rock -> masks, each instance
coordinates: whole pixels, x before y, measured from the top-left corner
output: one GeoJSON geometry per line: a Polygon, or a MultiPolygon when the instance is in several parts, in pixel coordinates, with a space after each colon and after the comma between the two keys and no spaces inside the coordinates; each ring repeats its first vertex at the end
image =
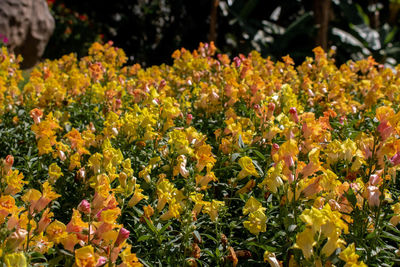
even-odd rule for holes
{"type": "Polygon", "coordinates": [[[0,33],[8,38],[8,48],[15,53],[22,55],[23,59],[24,59],[20,67],[24,69],[33,67],[40,59],[51,36],[55,27],[55,22],[48,8],[46,0],[0,0],[0,33]]]}

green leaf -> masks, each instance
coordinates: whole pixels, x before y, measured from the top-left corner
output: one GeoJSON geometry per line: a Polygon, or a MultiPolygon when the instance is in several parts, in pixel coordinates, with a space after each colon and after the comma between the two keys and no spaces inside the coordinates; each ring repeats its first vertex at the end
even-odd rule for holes
{"type": "Polygon", "coordinates": [[[141,236],[141,237],[137,239],[137,242],[140,242],[145,241],[153,237],[149,235],[143,235],[145,236],[141,236]]]}
{"type": "Polygon", "coordinates": [[[202,243],[202,239],[200,234],[196,229],[193,233],[197,240],[198,241],[201,243],[202,243]]]}
{"type": "Polygon", "coordinates": [[[384,40],[384,44],[386,45],[391,42],[394,38],[397,32],[398,28],[395,26],[386,36],[384,40]]]}
{"type": "Polygon", "coordinates": [[[382,237],[387,238],[394,241],[398,243],[400,243],[400,236],[397,236],[388,232],[384,231],[382,231],[382,237]]]}
{"type": "Polygon", "coordinates": [[[216,243],[218,243],[217,239],[212,236],[208,234],[201,234],[201,235],[206,237],[212,240],[216,243]]]}
{"type": "Polygon", "coordinates": [[[151,231],[157,235],[158,235],[158,232],[156,228],[148,219],[144,217],[145,220],[147,225],[150,229],[151,231]]]}
{"type": "Polygon", "coordinates": [[[261,175],[262,176],[264,176],[264,173],[260,166],[259,166],[257,161],[253,160],[252,161],[254,165],[257,169],[258,171],[261,175]]]}
{"type": "Polygon", "coordinates": [[[265,161],[266,159],[264,155],[260,152],[256,150],[253,150],[256,155],[260,158],[265,161]]]}
{"type": "Polygon", "coordinates": [[[353,205],[351,206],[355,206],[357,202],[356,196],[355,195],[352,189],[350,187],[346,194],[346,197],[348,201],[353,205]]]}
{"type": "Polygon", "coordinates": [[[233,153],[231,159],[232,162],[236,161],[236,159],[241,155],[238,153],[233,153]]]}
{"type": "Polygon", "coordinates": [[[243,149],[244,147],[245,149],[245,145],[243,141],[241,133],[240,135],[239,133],[238,142],[239,147],[243,149]]]}
{"type": "Polygon", "coordinates": [[[169,222],[162,227],[158,232],[160,233],[158,234],[162,234],[172,223],[171,221],[169,222]]]}

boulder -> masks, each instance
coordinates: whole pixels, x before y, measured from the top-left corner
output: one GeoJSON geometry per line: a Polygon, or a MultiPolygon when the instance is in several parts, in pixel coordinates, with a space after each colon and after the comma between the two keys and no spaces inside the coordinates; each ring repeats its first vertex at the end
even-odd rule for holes
{"type": "Polygon", "coordinates": [[[33,67],[40,59],[51,36],[55,27],[55,22],[48,8],[47,2],[44,0],[0,0],[0,34],[7,37],[8,41],[7,45],[10,50],[17,54],[22,55],[23,59],[21,66],[24,69],[33,67]]]}

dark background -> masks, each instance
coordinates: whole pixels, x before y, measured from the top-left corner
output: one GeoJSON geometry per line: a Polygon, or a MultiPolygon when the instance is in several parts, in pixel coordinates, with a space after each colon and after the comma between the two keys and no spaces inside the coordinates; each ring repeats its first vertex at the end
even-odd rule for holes
{"type": "Polygon", "coordinates": [[[170,1],[162,0],[117,0],[113,1],[93,0],[48,0],[49,6],[56,20],[56,29],[45,52],[45,58],[57,58],[72,51],[80,56],[86,55],[88,47],[95,41],[105,42],[112,40],[115,46],[123,48],[132,63],[139,63],[145,66],[172,62],[170,55],[177,49],[184,47],[190,50],[197,48],[199,42],[215,41],[216,45],[220,52],[235,56],[239,53],[245,54],[255,49],[265,57],[269,56],[276,60],[288,54],[299,64],[306,56],[311,56],[313,48],[320,44],[326,51],[332,47],[336,50],[335,59],[339,65],[350,59],[355,60],[371,56],[381,63],[396,65],[400,60],[400,34],[398,29],[400,1],[346,0],[311,0],[307,1],[285,0],[210,0],[193,1],[175,0],[170,1]]]}

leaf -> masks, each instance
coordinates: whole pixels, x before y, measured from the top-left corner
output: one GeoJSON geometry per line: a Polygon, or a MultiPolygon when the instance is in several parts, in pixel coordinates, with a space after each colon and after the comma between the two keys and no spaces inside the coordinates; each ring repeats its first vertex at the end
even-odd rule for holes
{"type": "Polygon", "coordinates": [[[398,243],[400,243],[400,236],[397,236],[388,232],[384,231],[382,231],[382,237],[387,238],[394,241],[398,243]]]}
{"type": "Polygon", "coordinates": [[[199,243],[202,243],[202,239],[200,234],[196,229],[193,233],[195,237],[199,243]]]}
{"type": "Polygon", "coordinates": [[[260,166],[259,166],[257,161],[253,160],[252,161],[254,165],[257,169],[260,174],[261,172],[261,176],[264,176],[264,173],[260,166]]]}
{"type": "Polygon", "coordinates": [[[357,47],[361,49],[364,47],[364,44],[361,42],[355,37],[350,33],[338,28],[334,27],[332,29],[332,34],[336,36],[345,44],[349,44],[349,45],[357,47]]]}
{"type": "Polygon", "coordinates": [[[162,234],[172,223],[171,221],[169,222],[162,227],[158,232],[160,233],[158,234],[162,234]]]}
{"type": "Polygon", "coordinates": [[[243,149],[244,147],[245,149],[245,145],[243,141],[241,133],[240,135],[239,133],[238,142],[239,147],[243,149]]]}
{"type": "Polygon", "coordinates": [[[201,235],[206,237],[212,240],[216,243],[218,243],[217,239],[212,236],[208,234],[201,234],[201,235]]]}
{"type": "Polygon", "coordinates": [[[266,159],[264,155],[260,152],[258,150],[254,150],[254,153],[260,158],[265,161],[266,159]]]}
{"type": "Polygon", "coordinates": [[[350,187],[346,194],[346,196],[347,200],[351,203],[353,207],[356,205],[357,201],[356,197],[352,189],[350,187]]]}
{"type": "Polygon", "coordinates": [[[140,242],[145,241],[153,237],[149,235],[143,235],[145,236],[141,236],[141,237],[137,239],[137,242],[140,242]]]}
{"type": "Polygon", "coordinates": [[[376,30],[371,28],[368,26],[363,24],[361,25],[353,25],[351,24],[350,26],[352,30],[354,30],[362,39],[362,41],[366,43],[368,47],[374,50],[378,50],[382,48],[381,42],[380,41],[379,34],[376,30]]]}
{"type": "Polygon", "coordinates": [[[150,229],[151,231],[157,235],[158,235],[158,232],[156,228],[148,219],[144,217],[145,220],[147,225],[150,229]]]}
{"type": "Polygon", "coordinates": [[[366,25],[370,25],[370,21],[368,15],[367,15],[359,4],[355,4],[356,9],[357,7],[358,14],[363,20],[364,24],[366,25]]]}
{"type": "Polygon", "coordinates": [[[240,153],[233,153],[231,157],[231,161],[233,162],[237,160],[236,159],[240,156],[240,153]]]}
{"type": "Polygon", "coordinates": [[[260,244],[256,242],[253,241],[246,244],[249,246],[254,246],[264,249],[262,250],[267,250],[267,246],[262,244],[260,244]]]}
{"type": "Polygon", "coordinates": [[[384,45],[386,45],[391,42],[394,38],[397,32],[398,28],[395,26],[386,36],[384,40],[384,45]]]}

